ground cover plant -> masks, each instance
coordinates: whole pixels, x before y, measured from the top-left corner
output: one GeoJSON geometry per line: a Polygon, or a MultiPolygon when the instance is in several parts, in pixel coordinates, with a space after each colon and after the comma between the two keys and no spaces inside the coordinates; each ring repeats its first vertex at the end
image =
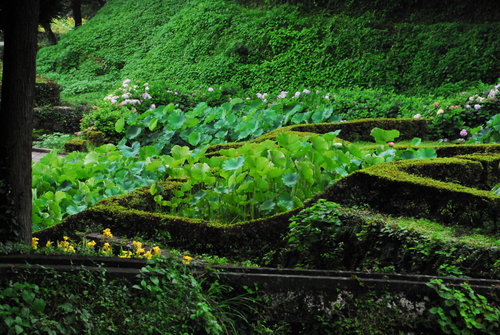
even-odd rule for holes
{"type": "Polygon", "coordinates": [[[167,331],[172,334],[217,334],[238,333],[239,329],[251,328],[246,317],[252,314],[256,304],[253,299],[244,295],[233,295],[231,287],[221,284],[215,279],[195,277],[191,271],[190,266],[172,258],[158,257],[143,267],[134,284],[122,279],[111,279],[106,276],[106,271],[90,271],[83,268],[62,273],[46,268],[21,270],[16,273],[16,282],[4,276],[1,281],[0,330],[6,334],[134,334],[138,332],[150,334],[163,334],[167,331]]]}
{"type": "Polygon", "coordinates": [[[262,93],[278,89],[291,90],[307,88],[374,88],[397,92],[424,93],[448,84],[460,91],[478,81],[493,84],[500,75],[495,56],[498,52],[498,21],[472,23],[444,21],[427,24],[407,18],[405,22],[393,22],[370,11],[360,11],[349,15],[314,10],[290,4],[252,8],[232,2],[217,0],[200,2],[140,1],[110,0],[97,15],[80,28],[65,34],[57,45],[40,50],[38,58],[38,71],[60,83],[66,95],[93,92],[109,89],[128,77],[142,78],[148,82],[169,80],[173,85],[182,85],[186,90],[227,85],[262,93]],[[141,28],[130,29],[130,21],[136,26],[141,28]]]}
{"type": "Polygon", "coordinates": [[[56,132],[51,134],[43,134],[38,137],[36,141],[33,142],[33,146],[42,148],[57,149],[64,149],[64,144],[75,137],[74,135],[56,132]]]}

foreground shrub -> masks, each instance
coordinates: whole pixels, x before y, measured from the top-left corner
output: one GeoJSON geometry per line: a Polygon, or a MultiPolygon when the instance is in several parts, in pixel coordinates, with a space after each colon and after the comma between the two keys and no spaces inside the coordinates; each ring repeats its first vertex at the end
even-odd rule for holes
{"type": "Polygon", "coordinates": [[[240,327],[248,327],[247,315],[254,309],[252,300],[244,296],[236,297],[231,293],[232,288],[219,284],[216,280],[196,278],[189,267],[172,258],[157,258],[142,269],[135,284],[124,280],[110,280],[106,275],[106,271],[102,268],[97,271],[90,271],[82,267],[74,270],[62,273],[46,268],[21,270],[15,274],[14,279],[8,280],[13,276],[2,276],[0,294],[3,303],[0,307],[0,330],[6,334],[28,333],[33,334],[138,334],[208,334],[237,333],[240,327]]]}

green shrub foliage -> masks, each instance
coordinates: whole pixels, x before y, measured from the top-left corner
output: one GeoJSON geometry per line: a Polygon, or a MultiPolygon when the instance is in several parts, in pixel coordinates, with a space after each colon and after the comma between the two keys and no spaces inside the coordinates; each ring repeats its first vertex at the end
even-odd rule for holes
{"type": "Polygon", "coordinates": [[[149,261],[140,271],[135,281],[129,282],[123,278],[111,279],[105,268],[98,264],[90,270],[82,266],[72,271],[60,272],[43,266],[14,271],[15,275],[4,273],[0,281],[0,331],[4,334],[135,334],[139,333],[158,334],[210,334],[241,333],[239,328],[246,329],[251,321],[249,318],[255,308],[255,303],[249,296],[235,294],[233,288],[221,284],[212,276],[199,277],[194,274],[190,266],[183,265],[177,258],[161,258],[154,261],[149,261]]]}
{"type": "MultiPolygon", "coordinates": [[[[360,15],[351,16],[329,12],[310,12],[294,5],[282,5],[253,9],[222,0],[185,2],[158,0],[151,1],[111,0],[97,15],[80,28],[63,36],[58,45],[41,49],[38,58],[38,72],[61,83],[65,92],[72,94],[99,91],[129,77],[150,81],[165,81],[190,89],[230,83],[239,88],[263,92],[283,90],[344,87],[377,88],[398,92],[420,92],[448,84],[462,83],[462,88],[473,82],[480,81],[492,84],[500,77],[500,66],[498,62],[500,22],[465,23],[459,22],[446,22],[425,24],[408,21],[388,24],[378,12],[367,11],[360,15]]],[[[376,7],[384,7],[378,1],[376,7]]]]}

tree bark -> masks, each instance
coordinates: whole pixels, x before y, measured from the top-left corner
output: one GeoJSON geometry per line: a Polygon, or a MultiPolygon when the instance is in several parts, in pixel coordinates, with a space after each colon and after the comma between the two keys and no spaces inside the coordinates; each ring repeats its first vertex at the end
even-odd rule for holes
{"type": "Polygon", "coordinates": [[[51,45],[56,45],[57,43],[57,39],[55,35],[51,29],[51,27],[50,23],[43,23],[42,25],[47,35],[48,40],[51,45]]]}
{"type": "Polygon", "coordinates": [[[82,25],[82,19],[81,4],[81,0],[72,0],[71,7],[72,7],[73,15],[75,23],[75,28],[76,28],[82,25]]]}
{"type": "Polygon", "coordinates": [[[32,228],[32,206],[31,183],[32,179],[31,160],[33,110],[36,69],[37,31],[40,4],[39,0],[17,0],[4,2],[5,7],[1,10],[5,12],[3,74],[0,116],[0,186],[0,221],[4,221],[0,226],[0,242],[13,241],[29,244],[31,240],[32,228]]]}

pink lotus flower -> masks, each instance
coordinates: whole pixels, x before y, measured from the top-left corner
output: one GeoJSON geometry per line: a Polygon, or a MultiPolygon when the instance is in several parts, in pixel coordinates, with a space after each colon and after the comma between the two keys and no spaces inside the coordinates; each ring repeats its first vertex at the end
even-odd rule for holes
{"type": "Polygon", "coordinates": [[[464,137],[468,135],[468,131],[467,133],[466,129],[462,129],[460,132],[460,136],[464,137]]]}
{"type": "Polygon", "coordinates": [[[395,146],[394,145],[394,142],[390,141],[389,143],[388,141],[388,146],[391,147],[395,146]]]}

